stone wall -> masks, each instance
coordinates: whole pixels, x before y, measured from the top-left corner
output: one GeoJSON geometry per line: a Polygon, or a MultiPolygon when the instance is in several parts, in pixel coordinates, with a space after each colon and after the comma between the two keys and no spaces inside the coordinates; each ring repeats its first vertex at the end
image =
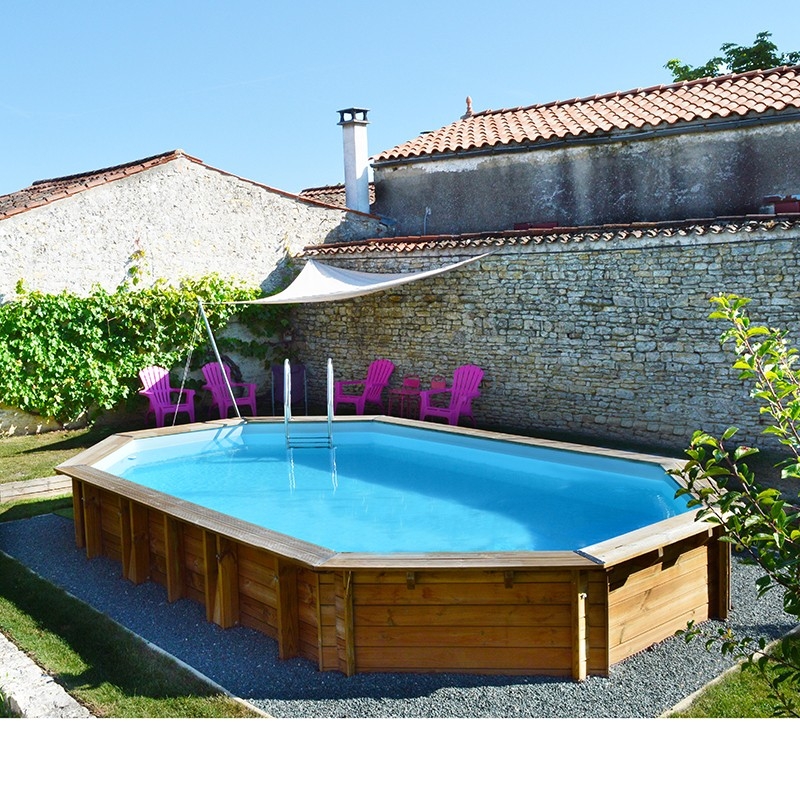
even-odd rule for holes
{"type": "MultiPolygon", "coordinates": [[[[696,428],[719,433],[735,422],[753,443],[763,427],[754,404],[731,368],[731,353],[720,346],[721,323],[708,320],[711,296],[725,291],[751,297],[753,318],[800,335],[800,286],[797,281],[799,227],[777,225],[773,229],[617,239],[554,241],[513,245],[450,273],[387,292],[346,301],[297,307],[294,311],[295,359],[308,364],[311,397],[318,409],[324,408],[324,361],[331,356],[338,379],[362,378],[371,359],[389,357],[398,365],[392,385],[398,385],[405,373],[418,373],[426,384],[434,374],[450,375],[458,364],[474,362],[486,370],[482,396],[474,405],[477,426],[611,442],[665,452],[681,452],[696,428]]],[[[475,247],[402,256],[381,253],[326,255],[319,260],[351,269],[390,272],[439,266],[477,253],[475,247]]]]}
{"type": "Polygon", "coordinates": [[[112,289],[124,279],[135,251],[144,250],[148,267],[145,278],[164,277],[174,280],[216,272],[237,277],[250,284],[269,286],[270,277],[287,255],[300,252],[306,245],[380,235],[386,229],[376,218],[309,202],[181,157],[171,161],[24,212],[0,221],[0,299],[12,299],[17,282],[22,278],[27,288],[50,292],[86,292],[94,283],[112,289]]]}

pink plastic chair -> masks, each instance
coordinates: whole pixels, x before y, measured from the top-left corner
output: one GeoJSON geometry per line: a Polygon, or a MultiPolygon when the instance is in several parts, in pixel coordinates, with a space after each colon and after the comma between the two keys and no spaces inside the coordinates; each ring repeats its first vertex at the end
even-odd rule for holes
{"type": "Polygon", "coordinates": [[[150,405],[146,415],[146,420],[151,414],[155,416],[156,427],[164,427],[165,415],[173,415],[173,420],[182,412],[188,414],[190,422],[195,422],[194,397],[196,391],[188,389],[181,390],[170,386],[169,370],[159,366],[151,366],[140,370],[139,376],[143,389],[138,392],[149,399],[150,405]]]}
{"type": "Polygon", "coordinates": [[[395,366],[392,361],[384,359],[373,361],[368,368],[367,376],[364,380],[336,381],[334,387],[334,407],[335,413],[341,403],[350,403],[355,406],[356,414],[360,415],[364,414],[366,404],[370,403],[379,407],[382,413],[385,413],[382,398],[382,394],[388,383],[395,366]],[[363,386],[362,392],[358,394],[350,394],[345,392],[345,387],[363,386]]]}
{"type": "Polygon", "coordinates": [[[420,394],[420,420],[432,417],[445,419],[449,425],[458,425],[461,416],[468,418],[474,427],[475,423],[472,413],[472,401],[480,395],[478,387],[484,376],[483,369],[471,364],[457,367],[453,374],[453,382],[451,388],[423,390],[420,394]],[[448,401],[447,406],[438,406],[433,404],[433,398],[439,397],[448,401]]]}
{"type": "Polygon", "coordinates": [[[257,416],[256,403],[256,383],[234,382],[231,378],[231,371],[228,365],[224,364],[225,374],[235,397],[235,406],[224,377],[219,362],[209,362],[202,367],[202,372],[206,382],[202,388],[212,393],[212,403],[210,409],[210,415],[216,407],[219,418],[227,418],[229,411],[235,408],[249,407],[252,415],[257,416]]]}

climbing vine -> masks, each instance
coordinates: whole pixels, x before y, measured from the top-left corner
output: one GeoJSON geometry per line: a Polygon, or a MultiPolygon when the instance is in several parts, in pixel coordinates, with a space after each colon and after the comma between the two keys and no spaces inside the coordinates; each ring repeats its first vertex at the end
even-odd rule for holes
{"type": "MultiPolygon", "coordinates": [[[[289,323],[281,306],[235,306],[230,301],[255,299],[261,290],[239,285],[216,274],[184,281],[177,287],[159,279],[147,288],[138,288],[134,269],[128,280],[112,292],[96,286],[86,297],[69,293],[47,294],[17,286],[18,299],[0,306],[0,403],[65,422],[85,416],[89,419],[137,394],[139,369],[154,363],[170,368],[183,366],[198,323],[198,299],[202,299],[212,330],[220,332],[235,314],[253,337],[250,341],[228,336],[221,340],[227,350],[268,359],[271,342],[289,323]]],[[[197,358],[205,357],[207,338],[204,328],[199,331],[197,358]]]]}

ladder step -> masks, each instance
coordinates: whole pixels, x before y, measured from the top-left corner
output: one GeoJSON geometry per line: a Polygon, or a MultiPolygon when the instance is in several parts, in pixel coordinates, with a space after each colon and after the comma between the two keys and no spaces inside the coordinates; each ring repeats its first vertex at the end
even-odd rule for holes
{"type": "Polygon", "coordinates": [[[326,436],[322,437],[309,436],[305,437],[290,437],[287,441],[287,446],[290,448],[319,448],[323,447],[328,448],[332,447],[332,441],[326,436]]]}

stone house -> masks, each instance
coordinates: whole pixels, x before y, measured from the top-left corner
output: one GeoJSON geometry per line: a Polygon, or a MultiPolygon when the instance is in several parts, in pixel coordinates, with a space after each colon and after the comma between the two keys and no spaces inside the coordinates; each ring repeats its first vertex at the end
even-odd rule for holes
{"type": "MultiPolygon", "coordinates": [[[[311,244],[379,236],[388,229],[378,218],[308,197],[302,198],[217,169],[179,150],[90,172],[39,181],[22,190],[0,197],[0,301],[13,299],[19,280],[29,289],[55,294],[64,290],[81,295],[96,284],[110,290],[120,285],[133,266],[144,270],[143,280],[166,278],[176,283],[183,277],[217,273],[268,289],[288,277],[280,270],[289,257],[311,244]]],[[[51,423],[0,407],[0,429],[23,431],[52,427],[51,423]]],[[[246,379],[258,383],[262,390],[270,385],[262,362],[243,358],[239,364],[246,379]]],[[[248,335],[234,326],[230,333],[248,335]]]]}
{"type": "Polygon", "coordinates": [[[487,252],[478,263],[386,293],[334,303],[298,306],[294,311],[296,357],[311,365],[312,393],[323,398],[324,358],[331,356],[339,377],[358,377],[373,358],[390,357],[397,363],[397,382],[406,373],[448,375],[459,363],[474,362],[486,369],[482,398],[474,406],[478,425],[680,452],[698,427],[719,432],[734,420],[756,444],[763,425],[719,342],[720,326],[708,320],[710,296],[729,291],[753,298],[753,317],[797,332],[800,313],[798,266],[800,164],[800,69],[786,67],[523,108],[466,114],[451,124],[381,153],[372,160],[375,198],[370,210],[393,221],[394,236],[311,247],[306,253],[334,266],[389,273],[421,270],[487,252]]]}
{"type": "Polygon", "coordinates": [[[769,70],[738,74],[513,109],[473,112],[470,100],[463,118],[377,155],[373,161],[375,196],[373,211],[396,221],[397,235],[442,234],[548,227],[568,227],[715,218],[758,213],[768,196],[800,193],[800,107],[800,70],[791,66],[769,70]]]}
{"type": "Polygon", "coordinates": [[[257,285],[269,285],[269,279],[290,254],[297,253],[307,245],[380,236],[387,227],[373,216],[309,198],[303,198],[227,173],[177,149],[151,157],[86,173],[39,181],[26,188],[0,198],[0,299],[10,299],[20,278],[30,288],[52,293],[67,289],[78,294],[96,284],[112,289],[126,277],[134,253],[143,251],[150,277],[180,278],[218,272],[257,285]]]}

